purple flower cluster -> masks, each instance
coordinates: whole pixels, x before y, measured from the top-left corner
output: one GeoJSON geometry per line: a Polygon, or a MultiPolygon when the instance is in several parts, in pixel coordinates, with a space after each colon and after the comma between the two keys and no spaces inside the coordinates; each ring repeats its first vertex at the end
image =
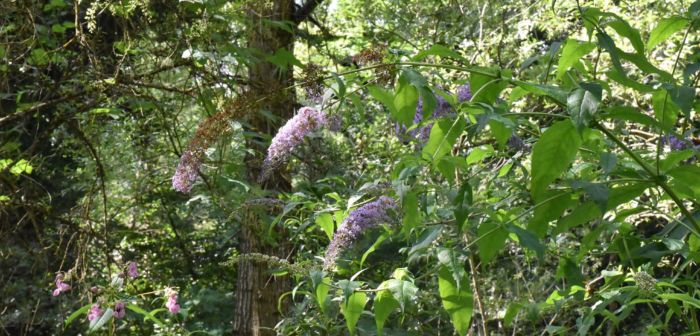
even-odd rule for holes
{"type": "MultiPolygon", "coordinates": [[[[401,140],[406,142],[413,138],[417,139],[421,142],[425,142],[429,137],[433,125],[429,124],[415,129],[408,132],[408,137],[405,136],[406,128],[400,125],[397,125],[397,133],[401,139],[401,140]]],[[[436,106],[429,118],[434,119],[450,115],[453,111],[452,106],[440,95],[435,95],[437,102],[436,106]]],[[[472,96],[469,84],[458,86],[457,91],[458,102],[462,103],[471,100],[472,96]]],[[[424,119],[423,110],[423,101],[420,97],[416,109],[416,113],[413,120],[413,124],[418,124],[424,119]]]]}
{"type": "Polygon", "coordinates": [[[384,196],[380,196],[377,200],[368,203],[352,211],[339,227],[334,236],[329,246],[325,256],[324,269],[328,270],[333,267],[335,261],[342,250],[348,247],[361,236],[364,231],[384,223],[392,221],[391,213],[397,211],[398,207],[394,199],[384,196]]]}
{"type": "Polygon", "coordinates": [[[89,321],[92,321],[99,318],[102,314],[103,313],[99,305],[98,304],[94,304],[92,305],[87,317],[89,321]]]}
{"type": "Polygon", "coordinates": [[[333,121],[323,112],[314,108],[308,107],[302,107],[295,116],[288,120],[286,124],[280,128],[278,132],[272,140],[270,145],[267,151],[267,155],[263,163],[262,172],[260,179],[262,181],[266,180],[273,171],[279,168],[282,164],[288,160],[291,155],[294,148],[301,144],[305,136],[314,131],[325,127],[334,128],[333,121]]]}
{"type": "Polygon", "coordinates": [[[693,148],[693,143],[687,139],[681,138],[672,135],[664,138],[663,139],[663,143],[668,143],[671,150],[674,151],[679,151],[693,148]]]}
{"type": "Polygon", "coordinates": [[[518,135],[514,134],[508,139],[507,144],[508,148],[516,152],[527,148],[527,146],[524,142],[518,135]]]}
{"type": "Polygon", "coordinates": [[[134,279],[134,278],[138,277],[139,274],[138,273],[137,266],[136,262],[132,261],[131,261],[127,263],[127,274],[130,278],[134,279]]]}
{"type": "Polygon", "coordinates": [[[469,84],[465,84],[460,86],[457,89],[457,93],[458,101],[461,103],[472,100],[472,94],[471,89],[469,84]]]}
{"type": "Polygon", "coordinates": [[[64,277],[63,274],[58,274],[55,279],[55,281],[56,289],[51,293],[54,297],[58,296],[63,292],[69,291],[71,287],[67,283],[63,282],[64,277]]]}

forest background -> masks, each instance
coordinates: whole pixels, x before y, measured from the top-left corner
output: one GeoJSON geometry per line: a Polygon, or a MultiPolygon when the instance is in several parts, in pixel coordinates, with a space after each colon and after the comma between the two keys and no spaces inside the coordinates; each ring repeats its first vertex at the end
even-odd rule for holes
{"type": "Polygon", "coordinates": [[[317,335],[520,335],[619,334],[674,335],[700,333],[698,278],[700,255],[699,76],[700,66],[700,1],[642,1],[272,0],[6,0],[0,7],[0,335],[106,334],[173,335],[317,335]]]}

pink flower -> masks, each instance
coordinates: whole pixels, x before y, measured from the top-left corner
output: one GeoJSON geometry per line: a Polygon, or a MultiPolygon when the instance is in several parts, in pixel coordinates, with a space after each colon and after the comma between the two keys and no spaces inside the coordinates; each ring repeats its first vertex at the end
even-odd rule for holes
{"type": "Polygon", "coordinates": [[[165,305],[172,314],[177,314],[180,310],[180,306],[177,302],[178,295],[176,292],[169,295],[166,305],[165,305]]]}
{"type": "Polygon", "coordinates": [[[51,293],[54,297],[58,296],[63,292],[70,290],[71,286],[64,282],[63,281],[63,276],[62,274],[58,274],[55,279],[56,289],[51,293]]]}
{"type": "Polygon", "coordinates": [[[138,274],[136,262],[132,261],[131,261],[127,263],[127,275],[133,279],[134,278],[138,277],[139,274],[138,274]]]}
{"type": "Polygon", "coordinates": [[[117,301],[115,305],[114,312],[114,317],[117,319],[119,319],[123,318],[126,314],[125,308],[125,304],[121,301],[117,301]]]}
{"type": "Polygon", "coordinates": [[[325,127],[331,128],[335,128],[338,121],[333,121],[322,111],[309,107],[302,107],[295,116],[288,120],[286,124],[279,129],[278,132],[272,140],[263,163],[261,181],[266,180],[274,170],[278,168],[290,158],[294,149],[302,143],[307,134],[325,127]]]}
{"type": "Polygon", "coordinates": [[[98,318],[102,315],[102,311],[99,306],[98,304],[93,304],[88,315],[88,320],[91,321],[92,321],[98,318]]]}

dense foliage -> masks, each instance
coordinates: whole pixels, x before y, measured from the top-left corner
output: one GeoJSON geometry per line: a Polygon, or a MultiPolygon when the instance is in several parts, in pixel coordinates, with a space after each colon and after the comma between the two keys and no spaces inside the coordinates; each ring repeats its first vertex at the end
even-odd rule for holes
{"type": "Polygon", "coordinates": [[[216,0],[27,0],[0,3],[0,268],[0,335],[70,334],[411,335],[599,334],[679,335],[700,333],[700,164],[700,89],[700,1],[580,1],[216,0]]]}

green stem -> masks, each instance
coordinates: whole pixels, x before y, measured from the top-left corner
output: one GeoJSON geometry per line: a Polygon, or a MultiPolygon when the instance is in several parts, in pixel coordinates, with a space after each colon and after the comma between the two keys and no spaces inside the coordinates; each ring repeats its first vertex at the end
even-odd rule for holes
{"type": "Polygon", "coordinates": [[[700,232],[700,226],[688,209],[685,206],[682,200],[665,181],[662,176],[655,173],[652,167],[646,164],[641,157],[640,157],[618,138],[602,125],[597,122],[593,122],[593,126],[602,132],[615,143],[636,162],[640,165],[645,172],[647,172],[653,181],[666,192],[669,196],[678,206],[681,212],[690,222],[695,230],[695,231],[700,232]]]}
{"type": "Polygon", "coordinates": [[[514,218],[488,231],[474,240],[469,243],[465,248],[468,249],[481,240],[487,237],[500,229],[504,226],[513,222],[523,217],[536,209],[541,206],[553,200],[563,196],[571,196],[567,193],[557,195],[553,196],[542,201],[530,208],[524,211],[520,214],[514,218]]]}

